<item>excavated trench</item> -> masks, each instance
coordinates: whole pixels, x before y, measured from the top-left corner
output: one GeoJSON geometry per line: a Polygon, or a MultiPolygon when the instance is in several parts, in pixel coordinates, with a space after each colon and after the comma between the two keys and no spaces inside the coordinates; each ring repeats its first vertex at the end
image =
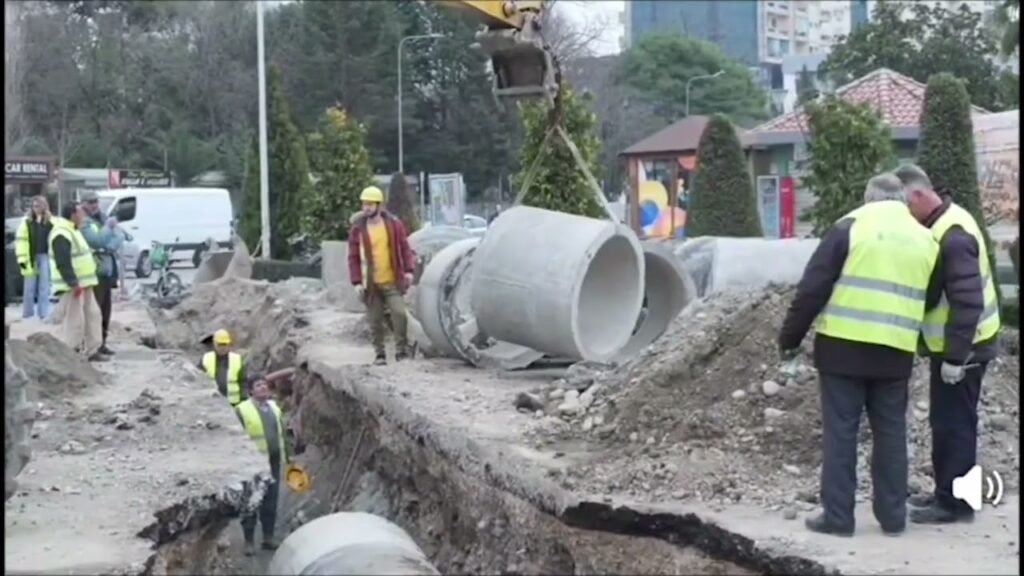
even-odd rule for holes
{"type": "MultiPolygon", "coordinates": [[[[719,574],[828,574],[828,570],[813,560],[767,553],[747,537],[725,530],[694,515],[644,511],[597,501],[584,501],[560,488],[514,446],[499,438],[477,438],[458,427],[458,417],[428,417],[395,382],[396,375],[415,379],[417,371],[397,372],[391,367],[375,369],[353,362],[330,344],[338,334],[339,319],[291,312],[288,306],[275,305],[271,314],[253,314],[249,326],[234,326],[233,330],[248,335],[249,354],[264,370],[299,365],[285,401],[292,424],[308,449],[298,459],[312,475],[312,489],[302,496],[282,490],[277,532],[282,537],[305,522],[336,511],[363,511],[385,517],[405,530],[441,573],[537,574],[690,573],[719,574]]],[[[270,557],[260,557],[253,565],[230,540],[238,510],[227,505],[186,529],[167,530],[146,574],[183,573],[265,573],[270,557]]],[[[422,368],[436,379],[440,367],[422,368]]]]}

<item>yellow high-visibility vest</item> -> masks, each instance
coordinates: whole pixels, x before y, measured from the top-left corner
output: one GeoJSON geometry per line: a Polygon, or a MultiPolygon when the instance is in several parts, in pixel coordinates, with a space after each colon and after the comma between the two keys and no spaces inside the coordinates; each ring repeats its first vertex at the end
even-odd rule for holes
{"type": "Polygon", "coordinates": [[[853,341],[887,346],[910,353],[915,352],[925,309],[927,287],[937,259],[939,248],[931,233],[914,219],[904,203],[897,201],[872,202],[842,217],[855,219],[850,228],[849,250],[840,277],[836,282],[829,301],[818,320],[817,332],[831,337],[853,341]]]}
{"type": "MultiPolygon", "coordinates": [[[[994,337],[999,331],[1001,324],[999,313],[996,289],[985,242],[977,223],[969,212],[955,204],[950,204],[947,210],[931,227],[931,232],[935,241],[940,243],[943,236],[952,226],[959,226],[974,238],[979,248],[978,262],[982,279],[984,307],[978,322],[973,343],[984,341],[994,337]]],[[[940,354],[945,351],[945,328],[951,310],[944,290],[939,304],[925,315],[921,331],[927,349],[933,353],[940,354]]]]}
{"type": "MultiPolygon", "coordinates": [[[[261,415],[253,399],[249,399],[238,404],[235,408],[241,419],[246,432],[256,443],[261,453],[268,453],[268,446],[261,415]]],[[[282,460],[286,458],[285,447],[285,429],[283,417],[281,410],[273,400],[267,400],[274,415],[278,431],[279,453],[282,460]]]]}
{"type": "MultiPolygon", "coordinates": [[[[240,377],[243,364],[241,355],[230,351],[228,355],[227,372],[227,396],[230,404],[234,406],[238,404],[244,399],[242,385],[240,381],[240,377]]],[[[216,382],[216,370],[217,364],[216,357],[216,353],[211,351],[203,355],[202,364],[208,376],[216,382]]]]}
{"type": "Polygon", "coordinates": [[[98,283],[96,262],[92,252],[81,232],[77,229],[72,221],[62,218],[53,218],[51,221],[53,226],[48,240],[51,275],[54,293],[67,292],[70,288],[63,279],[57,266],[53,251],[53,241],[59,237],[67,238],[71,245],[71,251],[72,267],[78,281],[78,285],[84,288],[95,287],[98,283]]]}
{"type": "Polygon", "coordinates": [[[15,238],[15,250],[16,260],[22,273],[23,277],[28,278],[34,277],[37,273],[35,269],[35,259],[31,251],[29,236],[29,227],[30,217],[26,217],[22,221],[16,231],[15,238]]]}

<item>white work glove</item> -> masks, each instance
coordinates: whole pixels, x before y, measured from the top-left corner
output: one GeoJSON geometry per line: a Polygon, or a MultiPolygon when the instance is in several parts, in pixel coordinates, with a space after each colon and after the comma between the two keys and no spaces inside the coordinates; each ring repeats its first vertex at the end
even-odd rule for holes
{"type": "Polygon", "coordinates": [[[963,380],[966,370],[965,366],[952,364],[948,362],[943,362],[940,371],[941,380],[947,384],[954,385],[963,380]]]}
{"type": "Polygon", "coordinates": [[[354,288],[358,297],[361,299],[365,297],[365,293],[366,291],[365,286],[361,285],[363,284],[357,284],[359,285],[354,285],[354,288]]]}

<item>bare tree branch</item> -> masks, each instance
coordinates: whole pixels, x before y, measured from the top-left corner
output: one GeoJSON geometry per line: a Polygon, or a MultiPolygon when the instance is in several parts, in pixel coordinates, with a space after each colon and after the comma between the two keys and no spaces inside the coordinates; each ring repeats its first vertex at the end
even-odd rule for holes
{"type": "Polygon", "coordinates": [[[595,3],[575,0],[548,0],[543,18],[544,38],[551,47],[557,59],[563,63],[594,56],[596,52],[595,48],[611,23],[608,15],[594,11],[593,7],[595,3]],[[567,9],[574,8],[587,14],[587,18],[582,21],[574,21],[569,15],[567,9]]]}

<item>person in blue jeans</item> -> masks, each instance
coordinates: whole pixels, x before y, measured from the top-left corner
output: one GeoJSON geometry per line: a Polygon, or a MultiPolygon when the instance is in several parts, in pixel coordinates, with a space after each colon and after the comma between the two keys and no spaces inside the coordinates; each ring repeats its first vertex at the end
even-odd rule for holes
{"type": "Polygon", "coordinates": [[[15,254],[23,280],[23,317],[27,319],[35,316],[44,320],[49,316],[51,288],[50,269],[48,252],[49,246],[48,238],[52,228],[51,217],[48,202],[44,196],[38,196],[32,199],[32,208],[19,225],[15,237],[15,254]]]}

